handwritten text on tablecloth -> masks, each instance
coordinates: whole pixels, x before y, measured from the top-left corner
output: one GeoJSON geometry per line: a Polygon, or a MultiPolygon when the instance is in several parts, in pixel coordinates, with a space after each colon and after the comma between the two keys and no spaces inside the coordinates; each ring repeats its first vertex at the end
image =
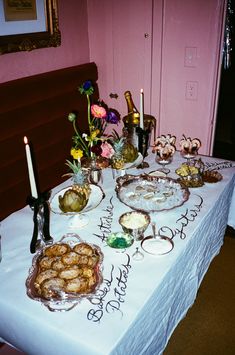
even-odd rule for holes
{"type": "Polygon", "coordinates": [[[198,197],[199,201],[193,205],[193,207],[189,209],[187,207],[184,213],[181,213],[180,217],[176,220],[176,224],[180,226],[175,228],[174,228],[167,226],[163,226],[158,230],[158,234],[167,236],[172,239],[178,234],[181,239],[185,239],[187,235],[186,234],[185,229],[189,224],[190,223],[194,222],[203,206],[203,198],[198,195],[194,195],[198,197]]]}
{"type": "MultiPolygon", "coordinates": [[[[126,256],[126,261],[121,263],[120,265],[115,265],[111,264],[109,272],[105,273],[109,275],[105,278],[97,293],[90,300],[93,306],[87,313],[87,319],[94,322],[100,322],[106,312],[106,314],[111,314],[115,312],[119,312],[121,316],[124,315],[121,308],[125,301],[125,297],[127,293],[127,286],[129,273],[131,268],[131,257],[126,253],[121,255],[126,256]]],[[[174,223],[176,227],[164,225],[158,229],[158,234],[167,236],[172,239],[176,236],[178,236],[182,239],[187,238],[186,228],[195,222],[203,206],[203,199],[200,195],[195,194],[197,201],[193,203],[191,207],[184,210],[176,219],[174,223]]],[[[104,210],[105,215],[101,217],[98,225],[99,233],[94,233],[93,235],[98,238],[104,243],[106,243],[107,237],[112,231],[112,224],[114,216],[114,211],[113,197],[111,197],[108,204],[104,210]]],[[[205,167],[209,170],[219,170],[232,167],[234,163],[226,161],[221,162],[206,162],[205,167]]]]}
{"type": "Polygon", "coordinates": [[[125,302],[126,291],[127,287],[128,275],[131,268],[130,261],[130,256],[126,253],[126,262],[118,266],[111,265],[111,269],[108,277],[104,279],[103,283],[97,292],[95,296],[90,299],[90,302],[93,304],[94,308],[89,310],[87,316],[88,320],[95,322],[99,322],[102,318],[105,312],[108,314],[119,311],[122,317],[121,305],[125,302]]]}
{"type": "MultiPolygon", "coordinates": [[[[123,315],[122,306],[125,302],[125,298],[127,294],[128,282],[128,277],[132,267],[131,262],[131,258],[129,254],[126,253],[121,255],[127,259],[119,265],[110,264],[110,270],[105,272],[106,274],[102,284],[97,291],[97,292],[90,300],[92,307],[87,314],[87,319],[93,322],[100,322],[104,315],[105,314],[109,315],[119,311],[121,318],[123,315]]],[[[176,218],[175,223],[178,227],[166,226],[166,225],[159,228],[158,233],[166,235],[172,239],[179,234],[180,239],[185,239],[187,235],[186,232],[186,228],[193,223],[194,223],[202,208],[203,204],[203,198],[196,194],[197,201],[189,208],[185,208],[184,212],[181,212],[180,215],[176,218]]],[[[107,237],[112,231],[112,224],[114,217],[114,211],[113,196],[109,200],[108,204],[104,210],[105,214],[100,219],[97,227],[100,232],[92,234],[98,238],[104,243],[106,243],[107,237]]]]}

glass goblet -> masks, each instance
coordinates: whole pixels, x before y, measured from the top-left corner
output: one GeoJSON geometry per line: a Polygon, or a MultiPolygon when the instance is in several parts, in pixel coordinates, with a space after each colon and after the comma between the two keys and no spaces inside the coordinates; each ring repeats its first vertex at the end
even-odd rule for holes
{"type": "Polygon", "coordinates": [[[198,152],[198,147],[185,147],[181,149],[181,155],[185,160],[186,158],[187,163],[188,163],[197,156],[198,152]]]}
{"type": "Polygon", "coordinates": [[[162,168],[158,169],[158,171],[160,171],[166,174],[167,175],[170,171],[170,169],[165,167],[172,162],[172,155],[169,153],[163,153],[160,155],[157,151],[155,161],[159,164],[163,166],[162,168]]]}

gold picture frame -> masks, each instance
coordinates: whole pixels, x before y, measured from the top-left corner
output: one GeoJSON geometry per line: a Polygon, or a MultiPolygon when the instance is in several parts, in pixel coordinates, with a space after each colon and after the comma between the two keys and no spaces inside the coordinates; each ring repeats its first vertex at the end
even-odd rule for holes
{"type": "MultiPolygon", "coordinates": [[[[33,32],[31,31],[23,33],[19,33],[9,34],[0,35],[0,54],[4,54],[13,52],[24,51],[30,51],[36,49],[48,47],[57,47],[61,45],[61,34],[59,29],[58,18],[58,11],[57,0],[37,0],[42,2],[40,4],[43,11],[43,20],[45,24],[45,28],[41,29],[37,32],[33,32]]],[[[15,9],[13,7],[9,10],[4,5],[3,10],[8,12],[3,14],[6,15],[1,19],[0,26],[0,33],[2,33],[1,28],[5,23],[10,28],[16,25],[20,26],[22,22],[21,21],[27,22],[28,18],[28,14],[27,13],[29,9],[21,9],[21,13],[19,16],[15,10],[16,15],[12,15],[9,22],[9,14],[13,13],[15,9]]],[[[37,28],[37,22],[40,22],[37,18],[32,20],[35,21],[35,28],[37,28]]],[[[15,0],[13,3],[14,4],[18,3],[15,0]]],[[[9,5],[12,2],[8,1],[9,5]]],[[[31,12],[33,14],[33,7],[31,12]]]]}

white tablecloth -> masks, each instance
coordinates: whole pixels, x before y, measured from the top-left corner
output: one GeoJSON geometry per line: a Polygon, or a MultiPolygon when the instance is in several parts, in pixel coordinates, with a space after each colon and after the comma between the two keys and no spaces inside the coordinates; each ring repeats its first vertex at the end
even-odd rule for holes
{"type": "MultiPolygon", "coordinates": [[[[142,261],[134,261],[131,256],[140,242],[135,243],[122,254],[106,246],[105,240],[110,232],[120,230],[118,219],[120,214],[130,209],[119,201],[114,190],[115,184],[110,169],[105,169],[103,188],[105,192],[105,198],[98,207],[88,213],[90,224],[78,231],[80,238],[100,246],[104,254],[103,273],[104,279],[99,291],[99,296],[90,301],[84,299],[73,309],[67,312],[51,312],[43,305],[27,296],[25,283],[32,261],[32,254],[28,251],[33,229],[32,212],[28,206],[5,219],[1,225],[3,259],[0,265],[0,337],[30,355],[65,355],[146,354],[162,354],[172,332],[194,302],[200,283],[214,256],[218,254],[223,243],[223,238],[229,215],[231,225],[235,225],[234,205],[230,210],[232,197],[234,204],[235,163],[207,157],[202,157],[208,168],[218,170],[223,176],[223,180],[215,184],[206,184],[200,188],[190,189],[190,198],[185,204],[175,209],[155,214],[158,230],[173,239],[174,248],[169,254],[162,256],[152,256],[146,253],[142,261]]],[[[55,241],[59,240],[67,231],[68,221],[67,217],[51,214],[51,233],[55,241]]],[[[170,177],[176,177],[174,171],[182,163],[182,159],[177,153],[170,167],[170,177]]],[[[148,158],[150,166],[146,171],[151,171],[159,167],[154,161],[154,157],[150,154],[148,158]]],[[[141,170],[131,170],[127,173],[140,174],[141,170]]],[[[145,235],[151,234],[150,226],[145,235]]]]}

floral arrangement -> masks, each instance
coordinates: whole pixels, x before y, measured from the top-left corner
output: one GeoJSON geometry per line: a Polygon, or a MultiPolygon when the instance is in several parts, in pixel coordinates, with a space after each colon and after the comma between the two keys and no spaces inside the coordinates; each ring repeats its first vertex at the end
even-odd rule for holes
{"type": "Polygon", "coordinates": [[[110,159],[114,152],[111,144],[107,141],[109,137],[105,133],[106,128],[108,124],[118,124],[120,120],[120,116],[117,111],[113,109],[109,109],[106,104],[102,101],[98,101],[97,103],[91,104],[91,96],[94,92],[94,88],[91,81],[89,80],[85,82],[78,88],[80,93],[86,95],[87,99],[87,109],[88,131],[87,133],[81,133],[77,125],[77,117],[75,113],[70,113],[68,116],[68,120],[73,123],[74,132],[75,132],[72,138],[73,144],[71,150],[71,154],[74,159],[79,160],[83,157],[89,157],[94,158],[100,156],[105,158],[110,159]]]}

